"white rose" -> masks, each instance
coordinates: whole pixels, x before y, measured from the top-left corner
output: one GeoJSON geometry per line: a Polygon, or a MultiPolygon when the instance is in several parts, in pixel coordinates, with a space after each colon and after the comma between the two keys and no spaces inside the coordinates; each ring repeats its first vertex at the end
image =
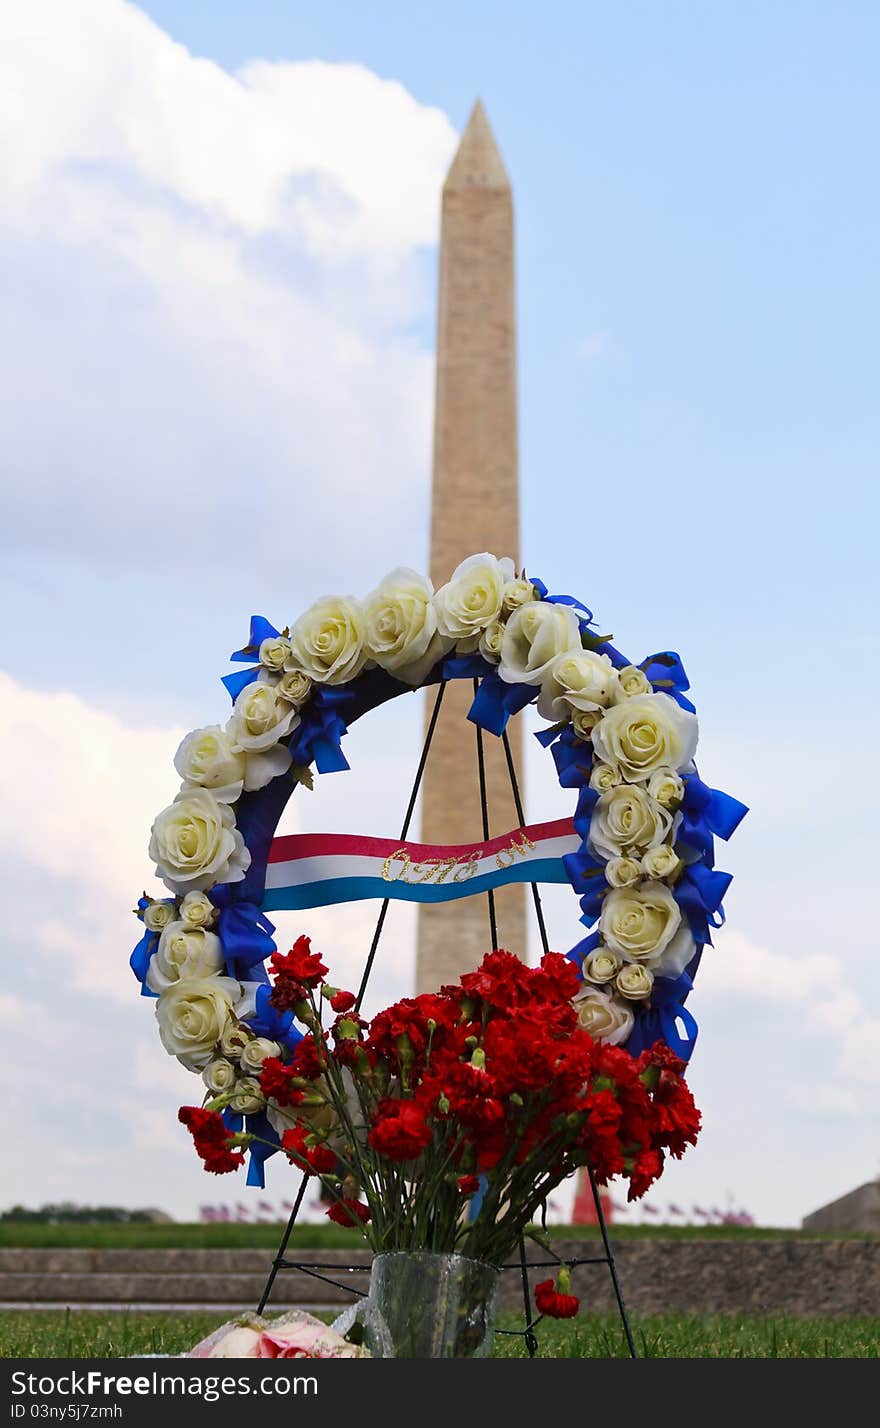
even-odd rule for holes
{"type": "Polygon", "coordinates": [[[652,693],[652,686],[643,670],[630,664],[617,672],[617,680],[613,695],[613,701],[617,703],[637,695],[648,694],[652,693]]]}
{"type": "Polygon", "coordinates": [[[599,709],[593,710],[583,710],[573,709],[571,715],[572,728],[579,738],[586,740],[591,739],[593,730],[602,718],[603,711],[599,709]]]}
{"type": "Polygon", "coordinates": [[[508,581],[504,588],[502,607],[504,613],[509,614],[521,606],[538,598],[537,590],[527,577],[524,576],[508,581]]]}
{"type": "Polygon", "coordinates": [[[511,683],[541,684],[556,657],[566,652],[576,652],[582,648],[577,616],[571,607],[540,601],[533,601],[514,610],[507,623],[502,643],[499,673],[503,681],[511,683]]]}
{"type": "Polygon", "coordinates": [[[611,857],[605,866],[604,875],[610,887],[615,888],[621,888],[630,886],[640,881],[642,877],[642,871],[641,864],[637,859],[625,857],[611,857]]]}
{"type": "Polygon", "coordinates": [[[291,655],[291,647],[290,640],[282,635],[265,638],[260,644],[258,656],[260,663],[267,669],[279,674],[284,668],[291,655]]]}
{"type": "Polygon", "coordinates": [[[190,1070],[203,1070],[214,1057],[214,1052],[240,993],[239,982],[219,975],[197,980],[178,981],[159,996],[155,1007],[161,1041],[166,1050],[190,1070]]]}
{"type": "Polygon", "coordinates": [[[366,644],[363,612],[359,603],[348,597],[325,597],[314,604],[298,619],[291,633],[292,657],[297,667],[319,683],[337,685],[353,680],[363,669],[369,654],[366,644]]]}
{"type": "Polygon", "coordinates": [[[538,703],[538,710],[542,717],[553,722],[569,719],[573,709],[583,710],[604,708],[612,698],[617,677],[608,655],[581,649],[571,649],[557,655],[552,661],[544,677],[538,703]]]}
{"type": "Polygon", "coordinates": [[[244,687],[236,698],[227,728],[233,749],[246,754],[261,753],[274,749],[278,742],[298,727],[300,720],[297,710],[278,694],[277,686],[256,681],[244,687]]]}
{"type": "Polygon", "coordinates": [[[181,743],[174,757],[174,765],[185,787],[202,787],[210,789],[219,801],[231,803],[238,799],[244,786],[245,760],[241,752],[235,750],[227,732],[218,725],[195,730],[188,734],[181,743]]]}
{"type": "Polygon", "coordinates": [[[673,846],[667,843],[649,849],[642,858],[642,866],[645,876],[649,879],[662,881],[675,878],[682,867],[682,861],[675,852],[673,846]]]}
{"type": "Polygon", "coordinates": [[[608,710],[593,733],[593,745],[599,757],[605,761],[618,764],[625,778],[636,781],[646,778],[663,767],[684,768],[692,759],[697,745],[698,723],[695,715],[683,709],[665,693],[634,696],[608,710]]]}
{"type": "Polygon", "coordinates": [[[486,627],[481,635],[478,644],[479,653],[489,662],[497,664],[500,659],[501,646],[504,632],[504,626],[500,621],[496,621],[486,627]]]}
{"type": "Polygon", "coordinates": [[[266,1099],[257,1079],[250,1077],[244,1077],[238,1080],[235,1093],[230,1100],[229,1105],[232,1110],[242,1114],[254,1114],[265,1107],[266,1099]]]}
{"type": "Polygon", "coordinates": [[[652,799],[640,786],[624,785],[616,786],[601,794],[592,812],[588,839],[595,852],[604,858],[620,855],[635,849],[640,853],[665,841],[672,826],[672,815],[652,799]]]}
{"type": "Polygon", "coordinates": [[[312,681],[309,676],[295,669],[287,669],[278,682],[276,689],[277,695],[298,709],[306,703],[311,693],[312,687],[312,681]]]}
{"type": "Polygon", "coordinates": [[[615,984],[617,992],[628,1000],[643,1000],[650,996],[654,979],[652,973],[643,965],[636,963],[631,963],[623,967],[617,976],[615,984]]]}
{"type": "Polygon", "coordinates": [[[233,1088],[237,1080],[237,1069],[227,1060],[219,1058],[210,1062],[203,1072],[202,1077],[204,1083],[208,1089],[215,1094],[225,1094],[233,1088]]]}
{"type": "Polygon", "coordinates": [[[220,1049],[224,1055],[239,1061],[246,1044],[254,1038],[254,1034],[245,1026],[241,1022],[230,1019],[224,1028],[220,1040],[220,1049]]]}
{"type": "Polygon", "coordinates": [[[608,893],[603,902],[599,926],[603,941],[626,960],[639,961],[651,967],[659,963],[663,953],[681,924],[681,911],[669,888],[660,883],[643,882],[631,888],[615,889],[608,893]]]}
{"type": "Polygon", "coordinates": [[[264,1037],[254,1037],[244,1045],[240,1058],[240,1066],[244,1071],[253,1073],[258,1072],[264,1060],[268,1057],[279,1057],[281,1053],[281,1046],[276,1042],[264,1037]]]}
{"type": "Polygon", "coordinates": [[[648,792],[654,799],[664,807],[671,810],[676,810],[681,804],[684,793],[684,783],[678,773],[671,769],[662,768],[653,773],[648,783],[648,792]]]}
{"type": "Polygon", "coordinates": [[[620,959],[606,948],[598,948],[585,959],[582,965],[583,977],[588,981],[598,984],[602,984],[612,981],[620,968],[620,959]]]}
{"type": "Polygon", "coordinates": [[[227,803],[219,802],[208,789],[182,791],[173,803],[159,814],[152,825],[148,855],[156,862],[157,875],[174,891],[183,894],[191,890],[203,890],[220,883],[241,881],[250,865],[251,856],[235,823],[234,814],[227,803]]]}
{"type": "Polygon", "coordinates": [[[200,891],[194,891],[186,894],[181,903],[179,911],[179,917],[181,921],[191,927],[203,928],[211,926],[216,918],[217,910],[205,893],[200,891]]]}
{"type": "Polygon", "coordinates": [[[601,794],[609,791],[619,785],[621,781],[620,771],[613,764],[597,763],[593,768],[590,778],[590,787],[601,794]]]}
{"type": "Polygon", "coordinates": [[[596,1040],[600,1040],[610,1045],[618,1045],[625,1041],[631,1033],[634,1023],[634,1014],[626,1004],[615,999],[609,991],[598,987],[589,986],[581,989],[572,1000],[578,1014],[578,1024],[596,1040]]]}
{"type": "Polygon", "coordinates": [[[176,905],[173,900],[151,900],[142,913],[142,920],[146,929],[151,932],[160,932],[171,922],[177,919],[176,905]]]}
{"type": "Polygon", "coordinates": [[[216,975],[224,966],[222,943],[217,935],[200,928],[192,928],[181,920],[168,925],[161,934],[157,951],[151,959],[146,976],[146,984],[150,990],[160,993],[179,981],[190,979],[203,979],[216,975]]]}
{"type": "Polygon", "coordinates": [[[455,641],[459,650],[465,652],[476,650],[482,630],[500,617],[506,585],[515,577],[514,563],[508,558],[498,559],[486,551],[469,557],[458,566],[447,583],[437,593],[435,599],[438,628],[443,635],[455,641]]]}
{"type": "Polygon", "coordinates": [[[398,568],[391,572],[364,601],[365,636],[370,655],[375,662],[404,682],[419,685],[430,669],[451,647],[451,642],[439,636],[431,581],[407,568],[398,568]]]}

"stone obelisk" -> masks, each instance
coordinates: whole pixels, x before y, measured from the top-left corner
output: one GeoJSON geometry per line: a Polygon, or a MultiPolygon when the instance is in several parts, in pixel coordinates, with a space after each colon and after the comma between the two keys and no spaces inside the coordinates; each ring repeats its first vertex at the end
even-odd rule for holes
{"type": "MultiPolygon", "coordinates": [[[[519,513],[513,211],[511,185],[481,102],[476,103],[443,186],[439,277],[430,569],[435,588],[446,582],[462,558],[481,551],[512,557],[519,570],[519,513]]],[[[424,776],[421,841],[440,844],[477,842],[482,836],[475,726],[465,718],[474,694],[470,680],[448,684],[424,776]]],[[[416,992],[433,991],[476,966],[491,946],[486,896],[474,896],[445,904],[419,906],[416,992]]],[[[494,735],[483,733],[491,836],[514,829],[518,823],[501,741],[494,735]]],[[[499,946],[526,957],[525,888],[515,885],[495,891],[499,946]]],[[[507,728],[516,767],[521,768],[522,733],[518,717],[507,728]]],[[[426,721],[431,715],[435,694],[427,690],[426,721]]]]}

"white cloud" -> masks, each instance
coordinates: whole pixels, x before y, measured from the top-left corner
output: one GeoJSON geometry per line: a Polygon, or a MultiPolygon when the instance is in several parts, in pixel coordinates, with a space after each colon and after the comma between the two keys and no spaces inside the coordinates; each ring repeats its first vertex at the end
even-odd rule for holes
{"type": "Polygon", "coordinates": [[[426,496],[431,362],[410,331],[431,309],[417,255],[436,240],[439,187],[456,136],[443,113],[418,104],[402,86],[356,65],[254,62],[235,75],[191,54],[124,0],[36,0],[5,20],[0,61],[0,250],[10,295],[0,350],[9,402],[4,444],[12,488],[3,538],[12,545],[86,556],[101,564],[188,561],[194,547],[245,562],[270,532],[280,540],[278,574],[294,553],[299,569],[315,557],[315,532],[334,531],[334,551],[359,557],[361,531],[381,487],[389,542],[419,539],[426,496]]]}

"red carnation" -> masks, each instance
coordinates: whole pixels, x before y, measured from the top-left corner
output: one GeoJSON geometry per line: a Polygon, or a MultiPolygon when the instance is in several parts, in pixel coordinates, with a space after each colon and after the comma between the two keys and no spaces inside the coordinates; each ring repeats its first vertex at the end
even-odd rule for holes
{"type": "Polygon", "coordinates": [[[298,1125],[283,1132],[281,1142],[283,1148],[294,1163],[307,1173],[329,1174],[334,1171],[337,1161],[336,1155],[324,1145],[319,1142],[312,1145],[307,1144],[311,1134],[306,1127],[298,1125]]]}
{"type": "Polygon", "coordinates": [[[271,1098],[280,1106],[297,1106],[303,1103],[305,1093],[302,1089],[292,1086],[292,1079],[298,1075],[292,1064],[282,1062],[279,1058],[267,1057],[262,1063],[259,1076],[260,1087],[266,1097],[271,1098]]]}
{"type": "Polygon", "coordinates": [[[479,1188],[479,1178],[473,1175],[466,1175],[458,1178],[458,1186],[459,1192],[463,1197],[467,1198],[475,1194],[479,1188]]]}
{"type": "Polygon", "coordinates": [[[351,992],[343,990],[339,990],[330,998],[330,1005],[334,1012],[339,1013],[344,1013],[352,1009],[356,1003],[356,998],[351,992]]]}
{"type": "Polygon", "coordinates": [[[346,1198],[335,1202],[326,1210],[327,1218],[343,1227],[352,1227],[370,1220],[372,1212],[368,1206],[357,1200],[346,1198]]]}
{"type": "Polygon", "coordinates": [[[569,1277],[567,1270],[560,1270],[556,1283],[550,1279],[537,1284],[535,1288],[535,1303],[540,1314],[554,1318],[574,1318],[579,1310],[579,1298],[567,1292],[569,1277]],[[562,1285],[562,1292],[555,1286],[562,1285]]]}
{"type": "Polygon", "coordinates": [[[245,1163],[243,1154],[230,1148],[231,1133],[217,1112],[195,1107],[180,1107],[177,1118],[192,1134],[196,1151],[202,1160],[206,1171],[217,1174],[227,1173],[237,1169],[245,1163]]]}
{"type": "Polygon", "coordinates": [[[369,1143],[376,1151],[392,1160],[405,1161],[417,1158],[429,1143],[432,1136],[432,1130],[426,1118],[424,1110],[412,1101],[386,1099],[378,1106],[369,1135],[369,1143]]]}
{"type": "Polygon", "coordinates": [[[296,1010],[296,1005],[306,999],[308,989],[316,987],[329,970],[318,954],[310,952],[310,938],[301,935],[287,954],[274,953],[271,958],[271,965],[275,983],[270,998],[271,1003],[278,1011],[296,1010]]]}

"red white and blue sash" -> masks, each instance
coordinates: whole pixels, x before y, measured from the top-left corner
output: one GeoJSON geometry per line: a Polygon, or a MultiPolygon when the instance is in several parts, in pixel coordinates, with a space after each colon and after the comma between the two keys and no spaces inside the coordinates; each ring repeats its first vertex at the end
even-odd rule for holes
{"type": "Polygon", "coordinates": [[[570,818],[515,830],[481,843],[443,846],[345,834],[303,834],[278,837],[271,844],[262,906],[264,910],[295,910],[373,898],[435,903],[470,896],[507,883],[568,883],[562,856],[576,852],[582,843],[570,818]]]}

